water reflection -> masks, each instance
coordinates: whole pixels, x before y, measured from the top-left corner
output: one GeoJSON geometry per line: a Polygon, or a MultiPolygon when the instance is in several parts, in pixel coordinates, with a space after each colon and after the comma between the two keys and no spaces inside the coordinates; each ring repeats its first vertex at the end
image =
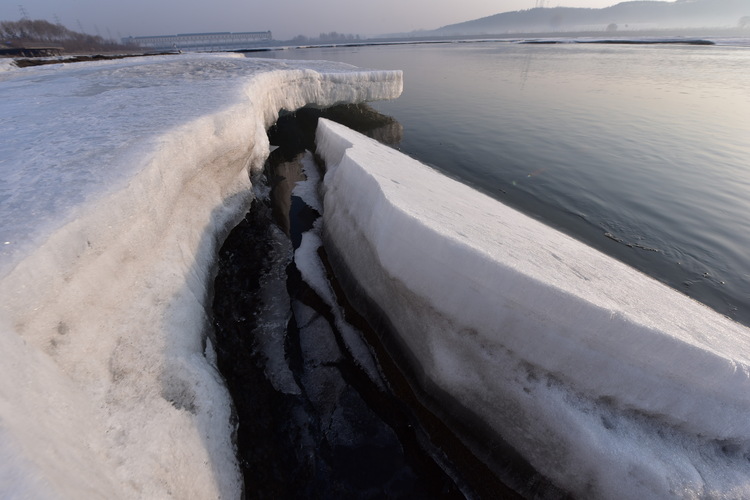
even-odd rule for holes
{"type": "Polygon", "coordinates": [[[405,128],[399,149],[482,191],[524,211],[706,303],[722,313],[750,325],[750,219],[746,216],[750,208],[750,71],[750,51],[740,47],[659,45],[649,46],[572,44],[523,45],[494,43],[287,51],[283,57],[338,60],[364,67],[404,70],[405,92],[397,101],[372,104],[375,109],[395,117],[405,128]]]}

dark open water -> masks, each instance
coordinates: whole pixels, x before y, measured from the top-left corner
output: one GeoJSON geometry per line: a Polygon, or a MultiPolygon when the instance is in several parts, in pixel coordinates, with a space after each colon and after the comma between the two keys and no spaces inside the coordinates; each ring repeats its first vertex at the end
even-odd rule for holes
{"type": "Polygon", "coordinates": [[[557,44],[548,45],[487,42],[446,44],[303,49],[250,54],[276,58],[337,60],[368,68],[404,70],[405,91],[398,100],[372,104],[375,109],[398,120],[403,126],[403,138],[396,147],[441,171],[527,213],[651,275],[736,320],[750,325],[750,66],[750,48],[730,46],[557,44]]]}

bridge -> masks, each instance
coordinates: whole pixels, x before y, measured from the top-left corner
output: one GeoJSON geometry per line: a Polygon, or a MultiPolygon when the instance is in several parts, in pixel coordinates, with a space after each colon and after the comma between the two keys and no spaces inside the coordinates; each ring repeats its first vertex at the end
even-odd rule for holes
{"type": "Polygon", "coordinates": [[[235,32],[194,33],[171,35],[128,37],[122,38],[122,43],[129,45],[136,45],[146,48],[157,50],[177,49],[182,50],[235,50],[244,48],[264,42],[272,40],[271,30],[262,32],[235,32]]]}

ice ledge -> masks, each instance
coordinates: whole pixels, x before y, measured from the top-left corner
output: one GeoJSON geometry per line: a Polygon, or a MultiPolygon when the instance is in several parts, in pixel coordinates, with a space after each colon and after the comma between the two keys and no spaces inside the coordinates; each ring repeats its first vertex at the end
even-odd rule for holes
{"type": "Polygon", "coordinates": [[[269,150],[265,131],[281,109],[293,110],[308,104],[320,106],[398,97],[402,87],[401,72],[368,71],[333,63],[274,62],[227,56],[174,56],[38,67],[0,73],[3,102],[0,108],[1,157],[0,264],[0,342],[4,348],[0,370],[0,455],[5,466],[0,474],[0,496],[26,495],[42,498],[239,498],[241,483],[232,448],[229,398],[210,359],[212,348],[205,335],[210,315],[206,312],[209,280],[214,254],[227,226],[237,219],[250,197],[249,173],[260,170],[269,150]]]}
{"type": "Polygon", "coordinates": [[[634,494],[663,496],[668,491],[747,491],[748,462],[742,458],[750,442],[750,330],[613,259],[435,171],[418,162],[335,123],[321,120],[317,133],[318,153],[325,159],[324,233],[354,280],[387,317],[428,381],[495,428],[543,473],[571,491],[615,498],[623,487],[634,494]],[[714,456],[718,443],[731,444],[738,457],[714,456]]]}

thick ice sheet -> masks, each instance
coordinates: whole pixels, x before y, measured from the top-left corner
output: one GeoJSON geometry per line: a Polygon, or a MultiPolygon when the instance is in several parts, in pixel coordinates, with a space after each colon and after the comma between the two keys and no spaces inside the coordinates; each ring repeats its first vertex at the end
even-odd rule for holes
{"type": "Polygon", "coordinates": [[[341,64],[258,61],[242,57],[185,55],[153,57],[19,69],[4,65],[0,74],[0,342],[3,355],[0,378],[0,496],[39,498],[239,498],[241,484],[231,442],[231,407],[213,360],[207,304],[211,268],[217,244],[251,198],[250,173],[260,169],[269,149],[265,131],[281,109],[293,110],[307,104],[320,106],[396,97],[401,93],[401,73],[365,71],[341,64]]]}
{"type": "Polygon", "coordinates": [[[582,498],[646,498],[720,496],[750,496],[750,331],[652,279],[496,201],[439,174],[416,161],[333,122],[320,121],[316,144],[328,167],[324,182],[324,235],[351,276],[388,319],[424,374],[426,386],[444,391],[449,400],[444,407],[474,413],[499,433],[542,473],[582,498]]]}

